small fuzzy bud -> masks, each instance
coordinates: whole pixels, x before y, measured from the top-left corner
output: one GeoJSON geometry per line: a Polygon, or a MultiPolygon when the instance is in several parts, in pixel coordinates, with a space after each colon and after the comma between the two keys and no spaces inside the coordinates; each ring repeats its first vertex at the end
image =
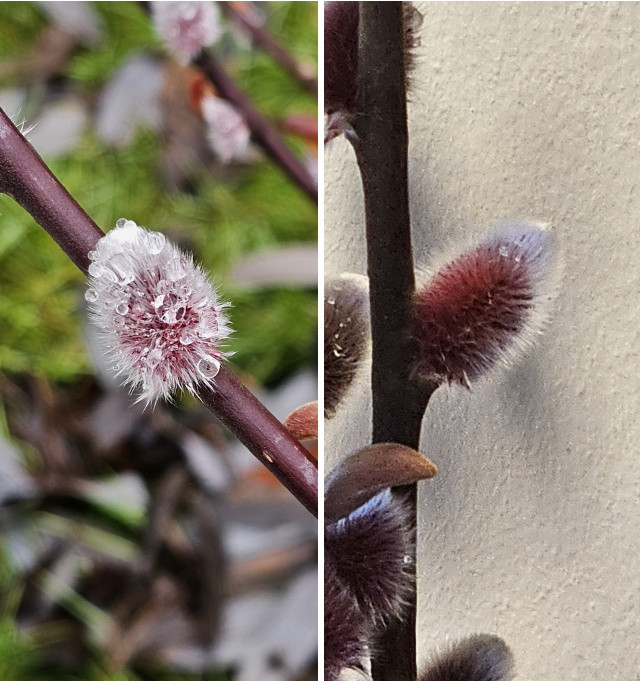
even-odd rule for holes
{"type": "Polygon", "coordinates": [[[330,114],[337,112],[355,113],[356,105],[356,82],[358,55],[359,2],[333,1],[324,4],[324,99],[325,113],[330,114]]]}
{"type": "Polygon", "coordinates": [[[411,584],[407,571],[412,554],[411,528],[406,509],[390,492],[386,490],[371,499],[347,517],[325,528],[325,556],[332,560],[339,579],[354,595],[361,610],[370,624],[378,624],[400,615],[411,584]]]}
{"type": "Polygon", "coordinates": [[[524,223],[499,226],[486,238],[435,272],[415,296],[415,322],[414,333],[420,348],[418,369],[423,376],[444,383],[457,383],[468,387],[498,364],[510,364],[527,350],[544,328],[549,316],[549,305],[556,291],[557,271],[551,233],[542,226],[524,223]]]}
{"type": "Polygon", "coordinates": [[[362,669],[362,664],[367,652],[367,637],[365,620],[359,608],[355,597],[337,575],[335,566],[331,557],[327,555],[324,566],[324,681],[339,681],[341,669],[362,669]]]}
{"type": "Polygon", "coordinates": [[[512,654],[507,645],[499,637],[488,635],[476,635],[463,640],[453,646],[429,664],[428,669],[418,677],[420,681],[511,681],[514,677],[514,667],[512,654]]]}
{"type": "Polygon", "coordinates": [[[250,141],[251,133],[242,114],[232,105],[223,99],[207,93],[200,102],[201,112],[207,127],[207,139],[212,150],[223,164],[246,157],[250,141]]]}
{"type": "Polygon", "coordinates": [[[344,274],[326,282],[325,288],[324,311],[324,418],[330,418],[335,415],[336,409],[346,393],[368,348],[369,334],[368,278],[362,275],[344,274]]]}
{"type": "Polygon", "coordinates": [[[220,17],[217,2],[203,1],[156,1],[151,3],[154,25],[157,33],[165,42],[178,61],[185,65],[205,47],[215,42],[221,36],[220,17]]]}
{"type": "Polygon", "coordinates": [[[115,228],[99,240],[95,250],[90,253],[88,289],[85,294],[91,319],[100,329],[114,369],[132,389],[141,389],[139,400],[154,403],[160,398],[169,398],[176,389],[184,389],[194,394],[198,385],[211,385],[225,354],[219,348],[231,331],[223,309],[229,305],[220,302],[203,269],[194,263],[192,257],[167,240],[162,233],[148,231],[129,220],[119,219],[115,228]]]}
{"type": "MultiPolygon", "coordinates": [[[[344,133],[348,138],[354,135],[352,124],[358,106],[357,79],[358,59],[359,3],[348,1],[325,2],[324,23],[324,101],[326,118],[325,133],[325,143],[344,133]]],[[[419,44],[418,31],[422,23],[422,14],[409,2],[403,2],[405,76],[408,85],[411,70],[413,66],[413,51],[419,44]]]]}

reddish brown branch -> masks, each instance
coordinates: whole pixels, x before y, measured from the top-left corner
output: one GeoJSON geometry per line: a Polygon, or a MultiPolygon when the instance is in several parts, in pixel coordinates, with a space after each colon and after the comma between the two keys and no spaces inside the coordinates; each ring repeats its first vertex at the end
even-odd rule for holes
{"type": "Polygon", "coordinates": [[[51,236],[75,264],[86,274],[90,262],[87,255],[100,237],[105,235],[55,177],[29,143],[17,129],[6,114],[0,108],[0,191],[11,197],[25,209],[51,236]]]}
{"type": "Polygon", "coordinates": [[[275,417],[240,383],[235,375],[227,369],[222,368],[216,377],[214,389],[201,388],[198,396],[234,434],[294,495],[312,514],[317,515],[318,484],[317,464],[306,449],[295,440],[275,417]]]}
{"type": "Polygon", "coordinates": [[[236,86],[210,51],[203,49],[193,62],[195,66],[199,67],[216,89],[219,95],[235,106],[243,115],[247,124],[251,130],[254,139],[271,159],[317,204],[318,198],[318,190],[317,183],[302,163],[288,147],[274,126],[263,115],[253,108],[247,96],[236,86]]]}
{"type": "Polygon", "coordinates": [[[259,46],[264,52],[272,57],[285,71],[291,75],[311,94],[318,98],[318,82],[314,75],[302,66],[271,34],[255,21],[254,17],[249,13],[237,8],[235,2],[222,2],[222,7],[240,26],[250,34],[255,44],[259,46]]]}
{"type": "MultiPolygon", "coordinates": [[[[77,266],[86,273],[89,263],[88,254],[104,234],[55,177],[5,113],[0,108],[0,191],[10,196],[26,210],[54,239],[77,266]]],[[[312,514],[317,515],[318,485],[317,467],[306,451],[248,390],[243,387],[228,368],[223,367],[216,378],[215,390],[201,390],[201,398],[205,404],[293,494],[312,514]]]]}

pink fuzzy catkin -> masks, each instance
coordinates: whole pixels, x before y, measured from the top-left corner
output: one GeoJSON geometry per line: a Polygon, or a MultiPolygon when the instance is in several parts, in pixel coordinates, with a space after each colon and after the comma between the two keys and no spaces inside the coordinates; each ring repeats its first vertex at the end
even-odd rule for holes
{"type": "Polygon", "coordinates": [[[250,141],[251,133],[241,112],[228,102],[223,99],[207,93],[202,99],[200,105],[203,118],[207,126],[207,136],[210,146],[222,164],[228,164],[233,161],[246,157],[250,141]]]}
{"type": "Polygon", "coordinates": [[[419,345],[418,369],[423,376],[442,382],[457,383],[468,387],[499,363],[509,363],[522,355],[542,331],[548,319],[549,305],[555,294],[557,269],[553,249],[551,233],[541,226],[527,223],[501,225],[481,242],[464,252],[433,274],[425,285],[418,289],[415,298],[415,322],[414,333],[419,345]]]}
{"type": "Polygon", "coordinates": [[[151,2],[153,20],[156,31],[179,62],[186,65],[203,48],[215,42],[221,36],[220,17],[217,3],[206,0],[202,1],[171,1],[165,0],[151,2]]]}
{"type": "Polygon", "coordinates": [[[231,331],[224,310],[229,305],[221,302],[202,268],[195,264],[191,255],[180,250],[160,233],[148,231],[129,220],[120,219],[116,227],[99,240],[95,249],[89,255],[90,259],[88,288],[85,294],[91,319],[100,328],[108,354],[114,363],[113,369],[131,388],[140,390],[139,400],[154,403],[160,398],[169,398],[174,391],[182,389],[194,394],[199,384],[212,385],[225,353],[219,348],[231,331]]]}

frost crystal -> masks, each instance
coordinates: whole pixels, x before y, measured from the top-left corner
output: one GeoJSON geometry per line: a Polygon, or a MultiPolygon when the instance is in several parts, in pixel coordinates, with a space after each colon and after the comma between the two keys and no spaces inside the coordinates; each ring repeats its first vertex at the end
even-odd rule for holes
{"type": "Polygon", "coordinates": [[[124,375],[124,383],[141,390],[139,400],[154,404],[160,397],[167,398],[177,389],[185,389],[193,394],[199,384],[212,385],[224,355],[219,346],[231,332],[223,309],[229,305],[220,302],[203,269],[194,263],[191,255],[182,251],[159,233],[148,231],[130,220],[120,219],[112,230],[98,242],[95,250],[89,253],[89,287],[85,294],[91,317],[101,331],[118,375],[124,375]]]}
{"type": "Polygon", "coordinates": [[[234,106],[222,99],[211,95],[205,95],[201,101],[201,109],[202,115],[207,125],[207,136],[211,148],[222,163],[226,164],[235,159],[242,159],[247,153],[251,134],[243,116],[234,106]]]}
{"type": "Polygon", "coordinates": [[[164,40],[169,48],[180,62],[186,65],[203,48],[215,42],[221,34],[219,10],[215,2],[204,1],[200,2],[190,1],[180,2],[166,1],[152,2],[153,18],[156,31],[164,40]]]}
{"type": "Polygon", "coordinates": [[[544,226],[520,223],[499,226],[486,239],[437,270],[426,284],[417,291],[415,302],[415,336],[419,343],[420,351],[418,369],[425,376],[439,381],[469,385],[499,363],[507,364],[523,355],[544,328],[549,315],[549,305],[557,289],[558,267],[554,256],[552,235],[544,226]]]}

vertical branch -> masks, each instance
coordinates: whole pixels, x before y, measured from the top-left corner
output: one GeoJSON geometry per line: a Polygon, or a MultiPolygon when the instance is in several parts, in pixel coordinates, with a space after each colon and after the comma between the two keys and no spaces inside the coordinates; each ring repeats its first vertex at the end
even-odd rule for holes
{"type": "MultiPolygon", "coordinates": [[[[362,177],[364,191],[372,337],[373,442],[396,442],[418,450],[422,418],[428,399],[436,385],[422,381],[411,371],[418,350],[411,337],[412,301],[415,286],[408,199],[407,162],[408,141],[405,78],[403,2],[360,2],[360,14],[357,81],[358,103],[353,144],[362,177]]],[[[379,654],[372,664],[375,681],[413,681],[416,677],[415,592],[404,621],[387,628],[378,646],[379,654]]],[[[411,506],[413,517],[416,512],[416,484],[394,490],[411,506]]]]}

